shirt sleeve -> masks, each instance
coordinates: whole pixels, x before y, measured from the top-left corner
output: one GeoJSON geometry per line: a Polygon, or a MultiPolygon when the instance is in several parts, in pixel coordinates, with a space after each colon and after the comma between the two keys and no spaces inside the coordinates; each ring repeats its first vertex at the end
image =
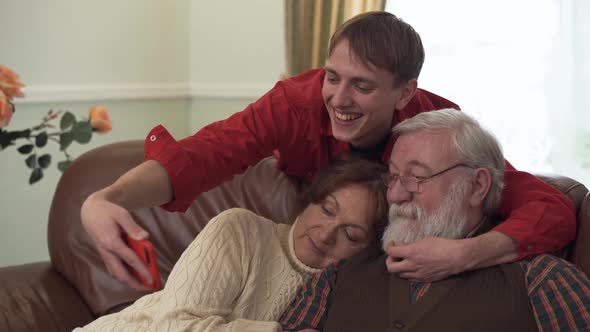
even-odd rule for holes
{"type": "Polygon", "coordinates": [[[118,331],[141,330],[162,331],[227,332],[231,331],[262,332],[273,332],[280,331],[280,324],[272,321],[258,321],[246,319],[228,319],[238,298],[242,292],[246,277],[243,271],[248,271],[251,253],[248,247],[249,240],[244,235],[244,229],[236,226],[245,223],[228,214],[233,210],[228,210],[210,221],[199,235],[184,252],[172,271],[164,289],[156,295],[152,294],[143,297],[131,306],[118,313],[102,317],[85,328],[85,331],[118,331]]]}
{"type": "Polygon", "coordinates": [[[590,282],[584,273],[579,270],[572,264],[556,257],[547,255],[543,255],[521,262],[525,272],[526,283],[531,303],[539,331],[543,332],[554,331],[590,331],[590,282]]]}
{"type": "Polygon", "coordinates": [[[297,127],[299,113],[289,104],[282,85],[278,83],[275,87],[253,104],[248,105],[243,111],[234,114],[227,119],[209,124],[190,137],[176,141],[163,126],[156,126],[145,138],[145,159],[158,161],[166,170],[173,187],[173,200],[161,206],[168,211],[186,211],[197,195],[211,189],[235,175],[243,172],[251,165],[272,154],[274,150],[293,145],[300,134],[297,127]]]}
{"type": "Polygon", "coordinates": [[[516,170],[506,161],[505,180],[505,187],[502,194],[502,201],[499,211],[499,217],[507,219],[493,229],[509,236],[518,242],[518,260],[529,256],[558,251],[575,238],[576,228],[576,222],[573,204],[569,198],[559,190],[530,174],[516,170]]]}

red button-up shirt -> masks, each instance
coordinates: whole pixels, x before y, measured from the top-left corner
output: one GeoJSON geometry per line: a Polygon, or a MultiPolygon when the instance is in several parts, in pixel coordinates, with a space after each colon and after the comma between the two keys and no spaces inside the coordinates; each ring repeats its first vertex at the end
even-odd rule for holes
{"type": "MultiPolygon", "coordinates": [[[[254,103],[225,120],[212,123],[191,136],[176,142],[163,126],[157,126],[148,134],[145,145],[146,159],[156,160],[166,169],[174,189],[174,199],[161,207],[171,211],[185,211],[198,194],[209,190],[273,153],[278,156],[278,167],[287,174],[297,177],[309,182],[319,170],[338,155],[351,152],[348,143],[336,140],[333,136],[329,117],[321,92],[325,73],[324,69],[316,69],[277,83],[271,90],[254,103]]],[[[576,226],[572,202],[563,194],[549,185],[529,174],[515,170],[510,164],[506,163],[505,186],[499,214],[507,220],[494,229],[518,241],[520,257],[558,250],[574,239],[576,226]]],[[[451,107],[459,109],[457,105],[445,99],[422,89],[418,89],[415,95],[404,109],[395,111],[391,126],[422,112],[451,107]]],[[[389,159],[395,139],[392,137],[383,151],[381,160],[386,164],[389,159]]]]}

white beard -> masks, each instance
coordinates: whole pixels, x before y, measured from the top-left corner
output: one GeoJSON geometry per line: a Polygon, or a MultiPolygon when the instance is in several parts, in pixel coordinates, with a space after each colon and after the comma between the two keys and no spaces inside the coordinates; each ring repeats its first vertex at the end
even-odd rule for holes
{"type": "Polygon", "coordinates": [[[392,240],[395,244],[408,244],[429,236],[446,238],[451,239],[459,239],[464,237],[468,232],[466,228],[468,221],[466,201],[466,197],[471,188],[471,184],[467,181],[462,179],[451,188],[447,196],[438,208],[430,214],[427,214],[421,207],[414,203],[396,204],[391,205],[389,211],[389,223],[384,232],[382,239],[383,251],[392,240]]]}

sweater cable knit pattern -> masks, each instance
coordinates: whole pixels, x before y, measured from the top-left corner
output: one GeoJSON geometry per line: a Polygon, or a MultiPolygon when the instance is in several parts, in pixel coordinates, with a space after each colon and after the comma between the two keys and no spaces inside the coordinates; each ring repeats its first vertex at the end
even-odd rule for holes
{"type": "Polygon", "coordinates": [[[118,313],[105,316],[76,331],[199,331],[207,332],[236,331],[280,331],[280,325],[276,322],[293,298],[298,287],[313,274],[321,271],[307,266],[294,256],[292,226],[276,223],[243,209],[230,209],[213,218],[199,235],[184,252],[173,269],[164,290],[141,297],[131,306],[118,313]]]}

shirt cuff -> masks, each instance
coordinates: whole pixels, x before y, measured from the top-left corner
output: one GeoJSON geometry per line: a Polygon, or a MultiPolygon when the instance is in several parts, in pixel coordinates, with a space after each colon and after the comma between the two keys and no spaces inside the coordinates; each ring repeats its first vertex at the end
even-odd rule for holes
{"type": "Polygon", "coordinates": [[[168,211],[180,211],[184,212],[190,205],[194,198],[189,191],[190,185],[186,184],[186,179],[190,179],[191,161],[187,153],[162,125],[158,125],[151,130],[145,139],[144,148],[144,156],[145,160],[154,160],[161,164],[165,169],[172,184],[174,197],[171,201],[160,206],[162,208],[168,211]]]}
{"type": "Polygon", "coordinates": [[[493,230],[499,232],[508,236],[518,243],[518,256],[514,261],[516,262],[528,257],[551,252],[559,250],[561,246],[560,241],[546,237],[536,233],[531,228],[523,229],[515,228],[513,224],[515,222],[509,223],[505,221],[494,228],[493,230]]]}

